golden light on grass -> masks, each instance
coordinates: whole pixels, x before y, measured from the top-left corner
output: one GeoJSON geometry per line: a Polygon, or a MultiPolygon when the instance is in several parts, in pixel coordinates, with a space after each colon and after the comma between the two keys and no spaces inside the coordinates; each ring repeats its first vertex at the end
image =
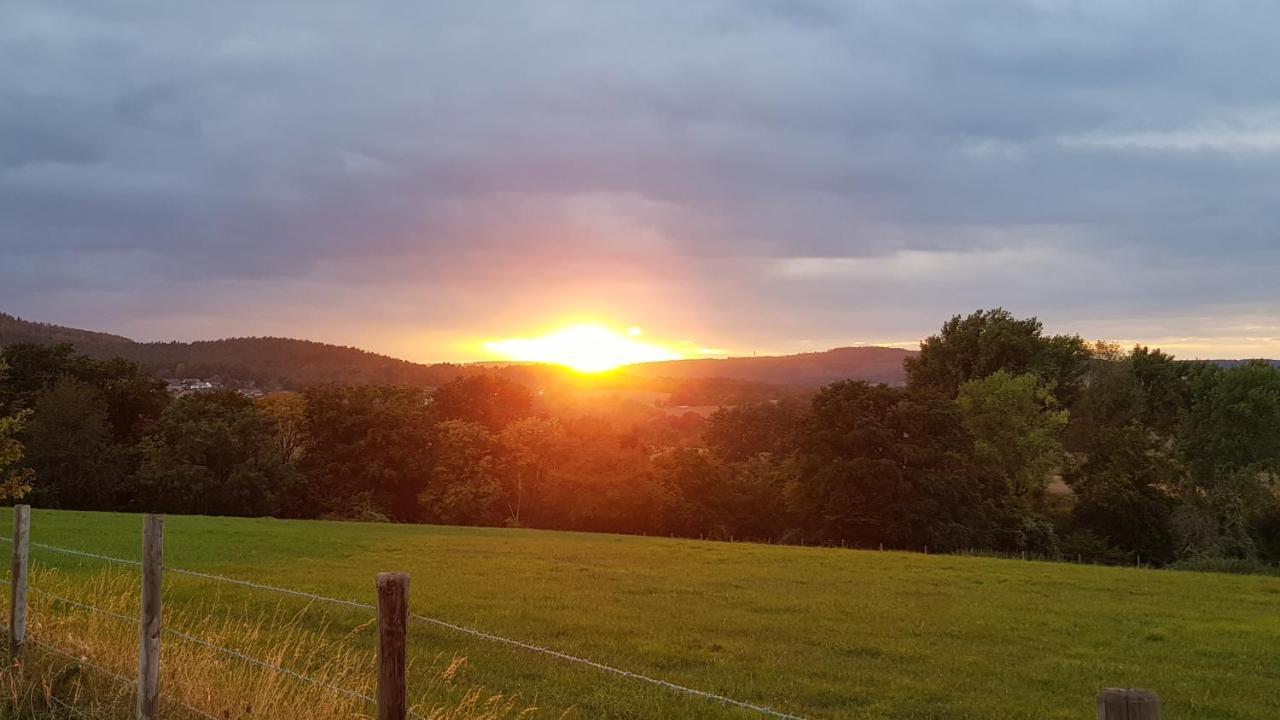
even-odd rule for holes
{"type": "MultiPolygon", "coordinates": [[[[138,629],[129,619],[137,616],[137,577],[131,573],[109,570],[86,577],[38,568],[32,572],[32,586],[46,589],[29,597],[29,628],[32,638],[23,661],[0,674],[0,703],[20,717],[78,717],[111,720],[133,718],[134,688],[104,673],[128,679],[136,676],[138,629]],[[95,606],[115,615],[95,613],[55,600],[49,593],[95,606]],[[50,644],[66,655],[47,649],[50,644]]],[[[270,664],[303,674],[325,684],[368,696],[375,693],[374,620],[357,617],[315,617],[318,608],[268,599],[246,604],[219,601],[208,591],[176,601],[166,598],[164,626],[270,664]]],[[[375,714],[372,705],[167,633],[162,635],[161,716],[178,720],[203,716],[236,720],[243,718],[308,718],[312,720],[369,720],[375,714]]],[[[408,665],[414,712],[427,720],[515,720],[534,716],[536,709],[514,697],[466,685],[459,675],[467,663],[462,656],[411,654],[408,665]]],[[[171,581],[165,591],[172,595],[176,589],[171,581]]]]}
{"type": "Polygon", "coordinates": [[[597,373],[636,363],[680,359],[684,357],[677,347],[640,339],[644,334],[639,328],[631,327],[622,332],[600,324],[582,323],[567,326],[536,337],[502,339],[483,343],[485,350],[507,360],[559,364],[584,373],[597,373]]]}

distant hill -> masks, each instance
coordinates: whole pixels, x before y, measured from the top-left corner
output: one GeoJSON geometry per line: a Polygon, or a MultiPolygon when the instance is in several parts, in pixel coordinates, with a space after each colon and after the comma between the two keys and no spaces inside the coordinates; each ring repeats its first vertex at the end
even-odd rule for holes
{"type": "Polygon", "coordinates": [[[825,351],[792,355],[679,360],[648,363],[630,366],[627,371],[638,376],[654,378],[663,377],[676,378],[719,377],[786,386],[816,387],[846,379],[855,379],[895,385],[905,384],[904,360],[917,352],[897,348],[875,347],[845,347],[825,351]]]}
{"type": "Polygon", "coordinates": [[[135,362],[158,377],[220,378],[254,382],[266,388],[298,388],[321,383],[384,384],[430,387],[448,382],[467,371],[461,366],[449,364],[424,365],[352,348],[303,340],[269,337],[251,337],[192,342],[142,343],[120,336],[28,321],[0,312],[0,346],[26,342],[46,344],[69,343],[85,354],[101,358],[119,356],[135,362]]]}
{"type": "MultiPolygon", "coordinates": [[[[132,360],[156,376],[251,381],[265,388],[295,389],[322,383],[359,384],[386,384],[425,387],[439,386],[463,375],[493,371],[535,388],[572,380],[572,373],[558,367],[533,364],[419,364],[359,349],[303,340],[273,337],[246,337],[207,341],[142,343],[120,336],[25,320],[0,312],[0,346],[27,342],[47,344],[69,343],[85,354],[101,358],[117,356],[132,360]]],[[[677,404],[728,404],[771,397],[800,388],[811,388],[849,378],[900,385],[905,379],[901,361],[913,352],[894,348],[852,347],[798,355],[718,359],[695,359],[631,365],[608,383],[670,393],[677,404]]]]}
{"type": "MultiPolygon", "coordinates": [[[[1255,362],[1254,360],[1232,359],[1212,359],[1205,362],[1227,369],[1247,364],[1251,362],[1255,362]]],[[[1261,361],[1267,363],[1276,368],[1280,368],[1280,360],[1274,360],[1264,359],[1261,361]]]]}
{"type": "Polygon", "coordinates": [[[15,316],[0,312],[0,346],[25,342],[41,344],[57,344],[68,343],[76,346],[86,353],[95,348],[105,349],[135,344],[131,339],[116,335],[24,320],[15,316]]]}

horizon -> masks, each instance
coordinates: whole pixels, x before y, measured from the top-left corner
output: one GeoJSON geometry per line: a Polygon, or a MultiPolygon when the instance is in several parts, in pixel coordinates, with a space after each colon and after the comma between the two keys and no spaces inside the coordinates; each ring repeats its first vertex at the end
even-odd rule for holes
{"type": "MultiPolygon", "coordinates": [[[[209,342],[247,338],[269,338],[313,342],[365,351],[421,365],[447,364],[468,365],[491,365],[495,366],[520,364],[541,365],[560,365],[583,371],[571,364],[551,359],[521,359],[498,357],[485,357],[473,359],[439,358],[414,359],[346,342],[321,340],[316,338],[287,335],[255,335],[235,334],[218,337],[170,338],[144,339],[100,328],[94,328],[31,318],[0,308],[0,314],[7,314],[21,321],[103,333],[122,337],[138,343],[157,343],[178,342],[182,343],[209,342]]],[[[857,343],[820,348],[803,349],[792,352],[749,351],[741,354],[728,350],[721,354],[705,354],[623,362],[600,369],[610,370],[635,365],[666,362],[787,357],[806,354],[816,354],[845,349],[882,349],[918,352],[921,341],[908,341],[895,344],[885,343],[857,343]]],[[[1139,345],[1163,351],[1179,360],[1192,361],[1231,361],[1266,360],[1274,362],[1280,360],[1280,356],[1247,355],[1235,356],[1187,356],[1158,345],[1148,345],[1140,341],[1123,341],[1083,338],[1086,342],[1115,344],[1125,351],[1139,345]]],[[[596,371],[588,369],[587,374],[596,371]]]]}

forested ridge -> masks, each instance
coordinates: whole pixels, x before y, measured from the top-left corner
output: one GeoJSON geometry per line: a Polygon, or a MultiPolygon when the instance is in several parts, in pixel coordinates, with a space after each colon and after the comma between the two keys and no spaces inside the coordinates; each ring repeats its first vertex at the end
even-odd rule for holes
{"type": "Polygon", "coordinates": [[[88,356],[101,359],[120,357],[136,363],[149,373],[159,377],[223,378],[235,381],[250,381],[267,388],[296,389],[323,382],[400,385],[430,387],[448,382],[457,376],[460,366],[447,363],[424,365],[357,349],[304,340],[270,337],[249,337],[189,342],[137,342],[121,336],[23,320],[0,312],[0,346],[27,343],[52,344],[67,343],[88,356]]]}
{"type": "MultiPolygon", "coordinates": [[[[744,400],[705,417],[619,395],[537,390],[511,377],[479,368],[429,389],[401,384],[325,383],[254,399],[228,391],[172,398],[137,362],[88,356],[70,345],[15,343],[0,351],[0,481],[38,506],[209,514],[319,517],[587,530],[954,551],[977,550],[1118,563],[1195,563],[1223,567],[1273,568],[1280,560],[1280,369],[1265,361],[1222,364],[1180,361],[1156,349],[1089,343],[1076,336],[1044,334],[1040,321],[990,309],[952,318],[904,362],[904,385],[847,380],[754,401],[761,388],[747,380],[729,384],[744,400]]],[[[726,388],[703,381],[713,395],[726,388]]]]}
{"type": "MultiPolygon", "coordinates": [[[[572,374],[559,367],[534,364],[491,363],[487,364],[415,363],[351,347],[279,337],[248,337],[188,342],[136,342],[126,337],[30,321],[0,312],[0,346],[25,343],[73,345],[77,351],[99,359],[119,357],[138,363],[145,371],[158,377],[219,379],[236,385],[248,380],[262,388],[299,390],[320,383],[401,385],[427,388],[439,386],[465,374],[498,373],[535,388],[548,384],[562,384],[572,374]]],[[[794,355],[669,361],[633,365],[612,379],[619,386],[685,394],[674,404],[712,404],[777,396],[780,388],[813,388],[839,379],[854,378],[899,385],[904,380],[902,359],[912,353],[895,348],[857,347],[794,355]]]]}

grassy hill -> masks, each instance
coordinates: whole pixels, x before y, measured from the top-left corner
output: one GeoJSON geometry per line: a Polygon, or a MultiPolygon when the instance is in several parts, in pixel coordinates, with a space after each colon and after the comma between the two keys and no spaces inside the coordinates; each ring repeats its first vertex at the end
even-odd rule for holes
{"type": "MultiPolygon", "coordinates": [[[[1258,719],[1280,717],[1280,579],[883,552],[771,546],[520,530],[187,517],[167,518],[166,567],[193,569],[370,603],[375,572],[389,569],[411,572],[413,611],[811,718],[1079,718],[1092,716],[1094,695],[1101,686],[1145,686],[1163,696],[1167,718],[1258,719]]],[[[477,686],[543,718],[745,718],[757,716],[436,627],[411,626],[411,693],[420,710],[466,705],[465,693],[477,686]]],[[[311,673],[362,691],[370,689],[372,636],[367,613],[170,574],[166,578],[167,626],[311,673]]],[[[127,617],[136,614],[135,570],[35,548],[33,586],[85,603],[108,604],[127,617]]],[[[111,619],[84,620],[82,610],[34,594],[33,633],[131,674],[137,629],[111,619]],[[121,648],[111,657],[108,637],[121,648]]],[[[130,515],[35,511],[32,541],[136,559],[141,519],[130,515]]],[[[237,663],[184,655],[162,666],[171,692],[197,687],[187,699],[218,717],[236,717],[248,693],[262,706],[261,672],[232,677],[237,663]]],[[[166,653],[188,653],[180,639],[165,639],[166,653]]],[[[308,718],[333,717],[314,698],[308,718]]],[[[509,717],[499,712],[448,717],[509,717]]]]}

